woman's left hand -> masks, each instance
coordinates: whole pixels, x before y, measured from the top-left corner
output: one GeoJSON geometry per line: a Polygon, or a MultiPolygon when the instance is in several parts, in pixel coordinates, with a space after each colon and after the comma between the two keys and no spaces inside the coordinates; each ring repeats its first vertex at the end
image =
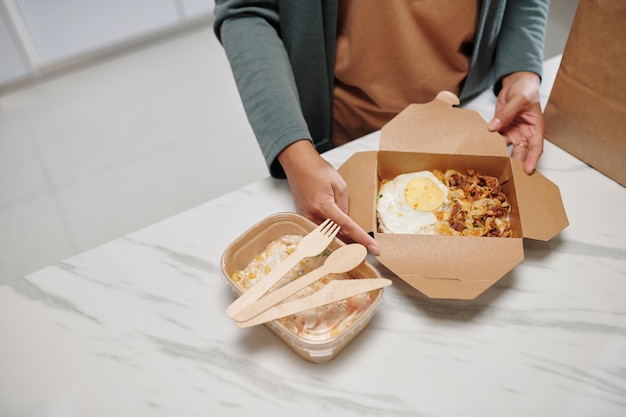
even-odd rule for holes
{"type": "Polygon", "coordinates": [[[545,126],[540,103],[540,79],[537,74],[530,72],[517,72],[502,78],[502,88],[497,97],[496,108],[494,117],[489,124],[489,130],[497,131],[506,137],[507,143],[513,145],[511,157],[524,162],[524,170],[528,174],[533,172],[543,151],[543,146],[545,126]]]}

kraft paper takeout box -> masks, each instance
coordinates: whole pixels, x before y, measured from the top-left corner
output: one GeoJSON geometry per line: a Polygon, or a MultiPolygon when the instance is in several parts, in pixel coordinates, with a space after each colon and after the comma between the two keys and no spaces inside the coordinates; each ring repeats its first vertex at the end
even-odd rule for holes
{"type": "Polygon", "coordinates": [[[349,197],[349,216],[368,232],[372,231],[380,249],[379,262],[412,286],[430,298],[472,300],[486,290],[524,259],[523,238],[529,238],[548,241],[567,226],[568,222],[558,187],[537,171],[528,176],[523,170],[523,163],[509,157],[505,139],[500,134],[488,131],[487,124],[476,111],[452,107],[460,102],[451,92],[441,92],[433,102],[425,104],[412,104],[382,128],[379,151],[357,152],[338,169],[348,185],[349,197]],[[402,173],[434,169],[455,169],[462,171],[469,169],[499,178],[503,190],[512,206],[511,224],[515,235],[511,238],[405,235],[378,232],[376,210],[378,187],[382,179],[390,179],[402,173]]]}

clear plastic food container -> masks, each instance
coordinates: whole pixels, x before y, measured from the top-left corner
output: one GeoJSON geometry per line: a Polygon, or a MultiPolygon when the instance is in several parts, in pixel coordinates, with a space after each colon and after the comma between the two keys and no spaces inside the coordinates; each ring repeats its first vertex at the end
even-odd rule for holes
{"type": "MultiPolygon", "coordinates": [[[[298,355],[309,362],[320,363],[329,361],[345,348],[357,335],[367,327],[382,296],[383,288],[370,292],[367,301],[367,305],[345,318],[341,325],[316,332],[314,336],[306,333],[299,333],[293,326],[289,326],[288,318],[276,320],[264,324],[298,355]]],[[[293,213],[278,213],[263,220],[250,228],[229,245],[223,253],[221,265],[223,275],[237,297],[246,290],[232,277],[235,273],[245,269],[259,254],[263,253],[268,244],[288,235],[305,235],[312,231],[317,225],[300,215],[293,213]]],[[[359,266],[348,273],[350,278],[381,278],[379,271],[367,262],[363,262],[359,266]]],[[[328,247],[329,251],[334,251],[345,244],[336,237],[328,247]]]]}

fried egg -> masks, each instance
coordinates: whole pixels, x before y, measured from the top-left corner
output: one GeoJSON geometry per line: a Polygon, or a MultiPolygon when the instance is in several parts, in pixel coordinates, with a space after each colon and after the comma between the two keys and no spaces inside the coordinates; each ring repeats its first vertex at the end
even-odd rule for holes
{"type": "Polygon", "coordinates": [[[385,233],[408,234],[435,234],[435,225],[438,219],[436,213],[444,208],[448,195],[448,188],[429,170],[409,173],[401,174],[392,179],[381,184],[378,195],[377,212],[380,230],[385,233]]]}

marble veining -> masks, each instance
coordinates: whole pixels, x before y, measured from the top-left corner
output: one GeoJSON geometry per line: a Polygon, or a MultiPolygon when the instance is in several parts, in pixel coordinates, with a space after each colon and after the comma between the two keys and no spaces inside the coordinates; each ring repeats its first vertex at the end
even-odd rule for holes
{"type": "MultiPolygon", "coordinates": [[[[547,141],[539,170],[559,186],[571,225],[550,242],[524,241],[525,260],[474,301],[430,300],[395,276],[369,255],[368,260],[395,283],[386,290],[372,322],[345,350],[327,364],[313,364],[303,361],[264,326],[239,330],[224,312],[235,296],[221,273],[221,256],[227,246],[244,231],[272,213],[295,210],[286,181],[265,178],[134,233],[0,287],[0,416],[239,416],[243,415],[356,416],[626,416],[626,226],[622,214],[626,201],[625,189],[547,141]]],[[[376,149],[380,140],[377,132],[323,155],[336,167],[356,151],[376,149]]],[[[469,105],[487,118],[493,108],[494,98],[486,92],[469,105]]],[[[559,61],[546,62],[547,80],[556,70],[559,61]]],[[[541,97],[546,103],[549,84],[541,97]]]]}

